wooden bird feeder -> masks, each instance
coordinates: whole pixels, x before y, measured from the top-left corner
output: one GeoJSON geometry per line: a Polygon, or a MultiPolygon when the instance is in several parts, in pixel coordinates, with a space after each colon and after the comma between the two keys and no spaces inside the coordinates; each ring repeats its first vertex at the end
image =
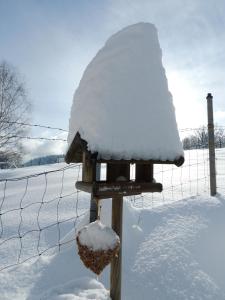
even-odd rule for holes
{"type": "Polygon", "coordinates": [[[154,179],[153,168],[154,164],[174,164],[177,166],[181,166],[184,161],[183,155],[173,161],[168,160],[164,161],[158,160],[137,160],[133,159],[129,160],[118,160],[110,159],[108,160],[101,158],[101,154],[88,152],[87,142],[81,138],[79,133],[77,133],[67,152],[65,159],[67,163],[83,163],[82,168],[82,181],[76,182],[76,188],[89,193],[95,198],[102,199],[112,198],[118,196],[125,196],[138,195],[142,193],[158,192],[162,191],[162,183],[156,183],[154,179]],[[106,164],[106,180],[102,181],[96,178],[96,173],[97,165],[102,163],[106,164]],[[130,180],[130,165],[135,163],[135,180],[130,180]]]}
{"type": "Polygon", "coordinates": [[[180,167],[184,161],[182,146],[180,142],[171,95],[168,90],[166,75],[161,62],[161,51],[155,26],[146,22],[129,26],[111,37],[88,66],[82,78],[74,97],[74,101],[71,110],[70,128],[68,138],[70,145],[65,157],[66,163],[82,163],[82,180],[75,183],[78,189],[91,194],[90,222],[95,221],[97,217],[97,207],[96,203],[100,199],[112,198],[112,228],[120,238],[120,251],[118,257],[113,259],[111,266],[111,284],[110,295],[112,300],[121,300],[122,217],[123,213],[123,196],[139,195],[143,193],[161,192],[163,188],[161,183],[154,182],[154,164],[174,164],[180,167]],[[98,172],[102,164],[106,164],[106,180],[101,180],[98,172]],[[131,180],[130,173],[130,164],[135,164],[135,176],[131,180]],[[174,160],[166,160],[167,156],[174,158],[174,160]],[[162,156],[165,160],[153,159],[162,156]],[[98,152],[91,151],[88,149],[97,149],[98,152]],[[130,113],[131,117],[130,123],[128,119],[130,113]],[[130,158],[129,160],[120,158],[130,158]]]}
{"type": "Polygon", "coordinates": [[[94,221],[97,217],[98,213],[97,203],[99,199],[103,199],[112,198],[112,229],[117,233],[120,238],[120,249],[118,257],[113,259],[111,266],[111,271],[110,280],[111,284],[110,293],[112,300],[121,300],[121,275],[122,253],[122,227],[123,205],[123,196],[138,195],[142,193],[146,193],[161,192],[163,188],[161,183],[154,182],[153,169],[154,164],[174,164],[177,166],[181,166],[184,161],[184,157],[182,156],[173,161],[149,160],[137,160],[133,159],[129,160],[116,160],[112,159],[108,160],[101,158],[101,153],[91,153],[88,149],[88,142],[82,139],[79,133],[77,133],[67,152],[65,159],[67,163],[82,163],[82,181],[76,182],[76,188],[83,191],[91,194],[91,198],[90,221],[94,221]],[[97,172],[97,168],[102,163],[106,164],[106,180],[102,181],[96,176],[97,172]],[[130,165],[135,163],[135,180],[130,180],[130,165]],[[92,210],[92,209],[95,204],[96,209],[92,210]]]}

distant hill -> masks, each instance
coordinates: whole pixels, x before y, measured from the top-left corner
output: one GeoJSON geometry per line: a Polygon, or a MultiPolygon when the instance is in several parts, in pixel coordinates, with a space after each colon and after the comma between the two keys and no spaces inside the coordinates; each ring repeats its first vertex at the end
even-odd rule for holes
{"type": "Polygon", "coordinates": [[[23,164],[24,167],[40,165],[51,164],[57,163],[64,162],[64,155],[60,154],[62,155],[50,155],[33,159],[23,164]]]}

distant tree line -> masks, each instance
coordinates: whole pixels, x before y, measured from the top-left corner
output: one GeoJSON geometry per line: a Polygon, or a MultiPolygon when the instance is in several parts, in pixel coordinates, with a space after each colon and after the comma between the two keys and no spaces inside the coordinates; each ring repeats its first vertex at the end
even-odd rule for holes
{"type": "MultiPolygon", "coordinates": [[[[202,126],[202,127],[194,131],[194,133],[184,138],[182,142],[183,142],[183,147],[185,150],[196,149],[204,148],[208,148],[208,131],[206,127],[204,126],[202,126]]],[[[224,148],[225,146],[225,129],[223,128],[217,127],[219,128],[215,128],[214,132],[215,140],[215,147],[218,148],[224,148]]]]}
{"type": "Polygon", "coordinates": [[[20,153],[13,151],[9,151],[9,150],[7,151],[0,151],[0,169],[14,168],[20,166],[22,158],[20,153]]]}
{"type": "Polygon", "coordinates": [[[64,155],[47,155],[49,156],[40,157],[33,159],[32,159],[22,165],[25,167],[30,166],[44,165],[47,164],[52,164],[57,163],[64,162],[64,155]]]}

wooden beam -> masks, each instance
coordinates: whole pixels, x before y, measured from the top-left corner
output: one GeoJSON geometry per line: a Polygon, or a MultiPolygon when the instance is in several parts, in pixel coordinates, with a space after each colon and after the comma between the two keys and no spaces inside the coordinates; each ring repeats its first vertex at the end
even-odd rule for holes
{"type": "Polygon", "coordinates": [[[77,189],[84,192],[88,193],[92,193],[93,191],[93,183],[89,183],[81,181],[77,181],[75,184],[76,188],[77,189]]]}
{"type": "Polygon", "coordinates": [[[122,196],[139,195],[137,194],[152,192],[161,192],[162,190],[162,184],[158,183],[151,183],[141,182],[143,183],[129,181],[131,182],[125,182],[105,183],[98,183],[96,182],[94,187],[93,194],[100,198],[100,199],[104,199],[112,197],[121,195],[122,196]]]}
{"type": "Polygon", "coordinates": [[[133,159],[129,160],[108,160],[100,158],[97,159],[97,162],[102,163],[119,164],[129,164],[127,163],[134,164],[136,163],[141,164],[174,164],[179,167],[180,166],[184,163],[184,158],[182,155],[174,160],[137,160],[133,159]]]}
{"type": "Polygon", "coordinates": [[[96,182],[92,183],[78,182],[76,184],[76,188],[85,192],[92,193],[94,198],[95,197],[101,199],[105,199],[113,197],[122,196],[138,195],[142,193],[161,192],[162,190],[162,184],[160,183],[148,182],[136,182],[131,181],[127,182],[116,182],[112,183],[106,182],[96,182]]]}

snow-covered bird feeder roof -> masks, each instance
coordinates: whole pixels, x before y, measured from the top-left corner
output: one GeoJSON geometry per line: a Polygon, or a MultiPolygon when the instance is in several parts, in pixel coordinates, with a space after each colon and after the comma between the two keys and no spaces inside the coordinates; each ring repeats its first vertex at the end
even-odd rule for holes
{"type": "Polygon", "coordinates": [[[179,136],[175,116],[175,112],[172,100],[172,96],[168,89],[168,83],[162,63],[162,55],[155,26],[149,23],[140,23],[126,27],[111,37],[93,59],[87,67],[75,93],[70,115],[68,141],[69,146],[66,157],[66,162],[82,162],[82,152],[88,153],[100,162],[109,161],[151,161],[155,163],[174,163],[180,166],[184,160],[183,148],[179,136]]]}

